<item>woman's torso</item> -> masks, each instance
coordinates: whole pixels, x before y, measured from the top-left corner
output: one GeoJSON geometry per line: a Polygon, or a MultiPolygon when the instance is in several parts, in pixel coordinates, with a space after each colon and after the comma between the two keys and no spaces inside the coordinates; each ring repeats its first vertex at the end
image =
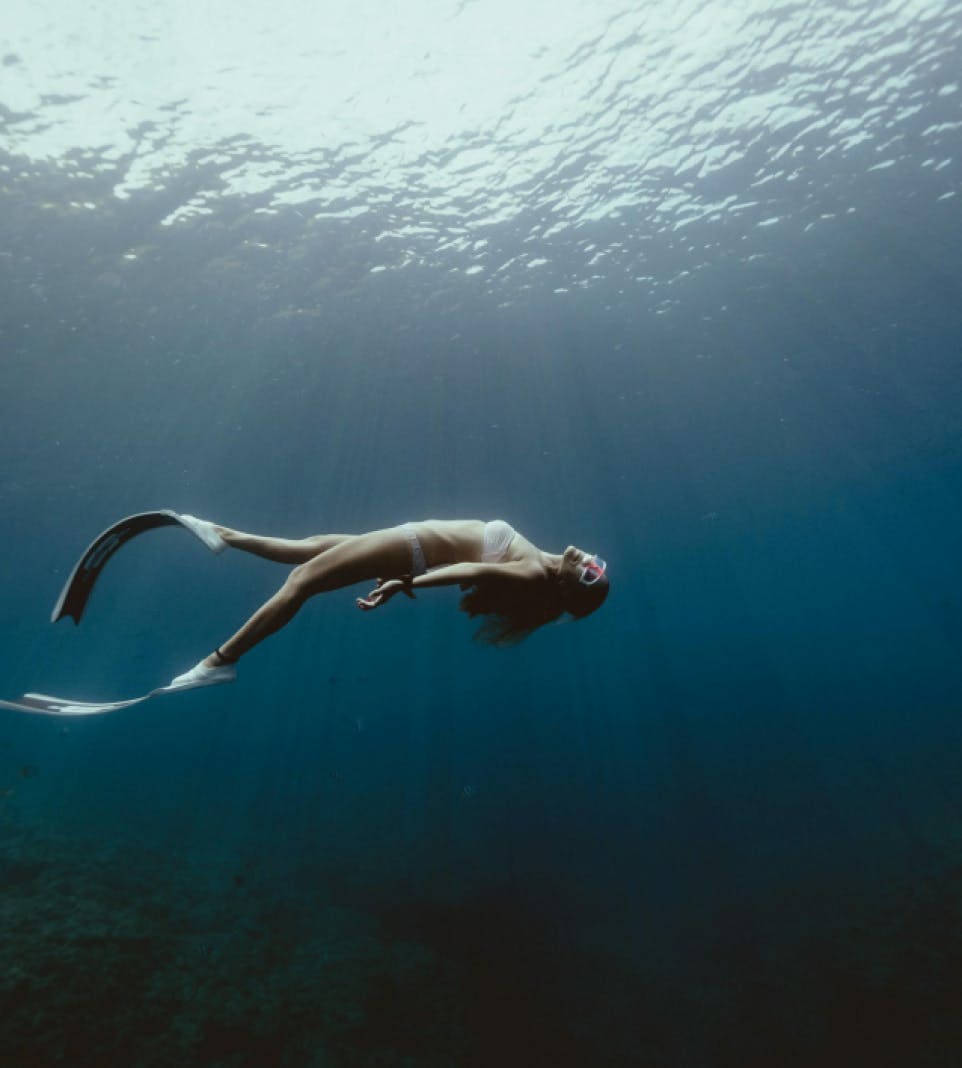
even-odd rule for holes
{"type": "Polygon", "coordinates": [[[429,520],[411,523],[420,541],[428,568],[463,562],[481,562],[488,548],[488,562],[509,563],[537,557],[540,553],[536,547],[516,531],[512,531],[503,521],[493,521],[489,524],[480,520],[429,520]],[[486,526],[488,530],[487,547],[485,536],[486,526]],[[496,561],[494,555],[501,555],[496,561]]]}

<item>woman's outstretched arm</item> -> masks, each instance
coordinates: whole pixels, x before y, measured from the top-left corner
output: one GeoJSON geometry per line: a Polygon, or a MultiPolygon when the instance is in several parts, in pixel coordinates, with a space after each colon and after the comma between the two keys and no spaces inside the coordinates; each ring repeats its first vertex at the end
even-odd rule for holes
{"type": "Polygon", "coordinates": [[[487,578],[512,579],[521,582],[532,582],[543,578],[543,572],[536,566],[526,561],[507,563],[459,563],[440,567],[412,578],[379,581],[378,585],[367,598],[357,598],[357,606],[365,611],[381,606],[398,593],[403,592],[412,597],[415,590],[452,585],[469,586],[487,578]]]}
{"type": "Polygon", "coordinates": [[[540,569],[526,561],[507,563],[458,563],[437,568],[413,578],[409,585],[415,589],[419,589],[450,585],[471,585],[486,578],[513,578],[524,581],[542,577],[540,569]]]}

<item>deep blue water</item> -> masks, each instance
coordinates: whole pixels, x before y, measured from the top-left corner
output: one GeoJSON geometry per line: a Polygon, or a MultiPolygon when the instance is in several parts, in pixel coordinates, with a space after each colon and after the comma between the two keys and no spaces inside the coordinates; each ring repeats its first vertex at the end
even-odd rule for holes
{"type": "Polygon", "coordinates": [[[590,620],[547,628],[509,651],[478,646],[451,589],[361,615],[349,590],[320,598],[240,664],[238,682],[83,721],[0,714],[0,1065],[155,1065],[957,1065],[962,1053],[957,993],[962,985],[962,555],[962,272],[959,151],[962,8],[958,3],[598,6],[557,37],[549,8],[516,13],[484,0],[432,10],[397,43],[398,74],[364,59],[400,28],[392,19],[345,52],[358,77],[333,104],[294,63],[327,46],[324,13],[292,29],[278,13],[246,83],[263,108],[217,110],[201,95],[245,68],[240,42],[197,35],[186,8],[160,4],[129,25],[96,7],[83,24],[20,12],[0,59],[0,552],[0,697],[36,690],[91,700],[129,697],[163,683],[225,639],[284,580],[284,568],[231,551],[216,559],[183,533],[159,530],[123,549],[106,569],[81,626],[47,621],[65,575],[93,536],[122,515],[165,506],[267,534],[357,531],[428,516],[504,517],[548,551],[576,542],[608,559],[612,596],[590,620]],[[438,114],[394,114],[415,75],[434,79],[438,114]],[[478,70],[486,46],[507,57],[520,34],[525,66],[478,70]],[[485,75],[502,114],[441,76],[452,66],[466,88],[485,75]],[[316,148],[255,125],[276,111],[316,148]],[[200,79],[160,65],[150,48],[170,48],[200,79]],[[108,28],[102,51],[82,54],[83,37],[108,28]]]}

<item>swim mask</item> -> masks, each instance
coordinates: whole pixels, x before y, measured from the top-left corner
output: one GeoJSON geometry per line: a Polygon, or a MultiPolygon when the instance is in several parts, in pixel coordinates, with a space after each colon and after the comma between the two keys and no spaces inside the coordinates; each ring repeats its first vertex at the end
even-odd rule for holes
{"type": "Polygon", "coordinates": [[[596,555],[593,555],[582,567],[578,580],[581,583],[587,586],[591,586],[597,583],[604,575],[606,571],[607,565],[605,561],[596,555]]]}

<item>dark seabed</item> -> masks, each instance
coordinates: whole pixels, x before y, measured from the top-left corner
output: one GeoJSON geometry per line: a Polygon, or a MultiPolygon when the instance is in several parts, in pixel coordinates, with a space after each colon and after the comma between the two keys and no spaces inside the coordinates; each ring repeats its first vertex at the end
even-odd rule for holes
{"type": "Polygon", "coordinates": [[[145,1066],[562,1066],[939,1068],[962,1063],[962,204],[962,3],[932,0],[787,3],[442,0],[333,7],[311,3],[70,5],[13,0],[0,41],[0,698],[38,691],[89,700],[124,699],[164,683],[225,639],[284,578],[285,569],[234,551],[215,558],[184,533],[161,529],[124,548],[106,569],[81,626],[47,621],[68,569],[97,532],[129,513],[168,507],[267,534],[357,531],[429,516],[503,517],[548,551],[574,542],[608,559],[612,593],[602,612],[501,652],[477,644],[450,588],[362,615],[349,589],[311,602],[291,625],[243,660],[236,684],[165,697],[114,715],[68,719],[0,711],[0,1066],[145,1066]]]}

